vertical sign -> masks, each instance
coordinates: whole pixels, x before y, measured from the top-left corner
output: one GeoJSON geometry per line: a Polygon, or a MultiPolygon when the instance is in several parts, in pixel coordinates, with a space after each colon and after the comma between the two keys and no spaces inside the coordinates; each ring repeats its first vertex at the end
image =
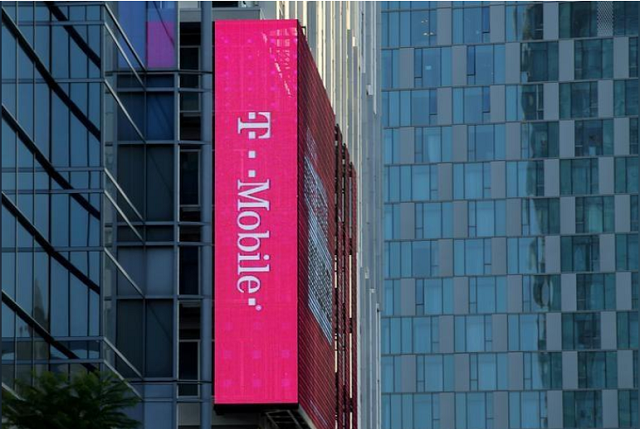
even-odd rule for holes
{"type": "Polygon", "coordinates": [[[215,335],[215,358],[214,391],[216,404],[282,404],[298,402],[298,332],[297,324],[298,244],[297,186],[298,182],[297,103],[297,23],[292,20],[272,21],[220,21],[215,24],[215,229],[214,235],[215,257],[214,311],[215,335]]]}

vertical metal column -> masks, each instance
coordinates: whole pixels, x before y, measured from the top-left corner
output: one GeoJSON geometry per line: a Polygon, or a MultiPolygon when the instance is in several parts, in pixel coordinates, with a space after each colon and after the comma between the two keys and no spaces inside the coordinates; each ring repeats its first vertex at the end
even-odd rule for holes
{"type": "MultiPolygon", "coordinates": [[[[2,52],[2,28],[4,25],[0,18],[0,58],[4,58],[1,56],[5,53],[2,52]]],[[[0,331],[2,328],[2,307],[0,304],[0,331]]],[[[2,85],[0,85],[0,104],[3,100],[2,95],[2,85]]],[[[3,190],[2,185],[2,179],[0,174],[0,194],[3,190]]],[[[0,413],[0,429],[2,428],[2,415],[1,410],[0,413]]],[[[2,224],[2,210],[0,210],[0,227],[2,224]]],[[[0,410],[2,409],[2,395],[0,395],[0,410]]],[[[0,242],[2,242],[2,228],[0,228],[0,242]]],[[[4,3],[0,0],[0,10],[1,12],[4,3]]],[[[0,148],[2,144],[2,138],[0,134],[0,148]]],[[[1,279],[2,269],[0,263],[0,277],[1,279]]],[[[5,78],[2,76],[0,72],[0,78],[5,78]]]]}
{"type": "Polygon", "coordinates": [[[212,375],[213,357],[212,353],[213,339],[213,323],[212,319],[213,293],[213,231],[212,227],[213,209],[213,77],[213,38],[212,1],[201,1],[201,65],[203,94],[202,99],[202,140],[204,144],[202,149],[201,164],[202,218],[204,225],[202,229],[202,239],[204,243],[201,254],[201,281],[203,297],[201,319],[201,360],[202,382],[201,395],[203,402],[201,409],[201,429],[211,429],[211,420],[213,389],[213,379],[212,375]]]}

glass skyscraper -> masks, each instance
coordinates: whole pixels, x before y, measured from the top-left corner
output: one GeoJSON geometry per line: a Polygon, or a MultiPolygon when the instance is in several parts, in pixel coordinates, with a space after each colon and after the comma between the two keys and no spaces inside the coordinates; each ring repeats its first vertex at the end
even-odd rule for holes
{"type": "Polygon", "coordinates": [[[213,388],[213,310],[214,78],[214,20],[298,19],[305,30],[316,64],[359,177],[358,194],[357,269],[363,293],[358,296],[358,353],[348,355],[361,374],[353,378],[354,389],[341,391],[341,419],[352,426],[376,427],[379,419],[379,305],[382,286],[382,177],[379,68],[379,6],[373,3],[341,2],[196,2],[192,1],[110,2],[95,1],[65,2],[0,1],[1,16],[0,35],[2,121],[0,190],[2,198],[0,221],[2,300],[2,393],[14,391],[18,379],[29,382],[34,372],[50,371],[71,376],[86,370],[103,369],[125,379],[143,402],[129,413],[149,429],[209,429],[213,427],[279,428],[292,424],[294,410],[262,409],[216,412],[213,388]],[[356,418],[355,401],[363,411],[356,418]]]}
{"type": "Polygon", "coordinates": [[[382,2],[382,59],[385,165],[384,188],[385,211],[384,302],[382,325],[382,429],[600,428],[638,428],[638,2],[413,2],[382,2]]]}

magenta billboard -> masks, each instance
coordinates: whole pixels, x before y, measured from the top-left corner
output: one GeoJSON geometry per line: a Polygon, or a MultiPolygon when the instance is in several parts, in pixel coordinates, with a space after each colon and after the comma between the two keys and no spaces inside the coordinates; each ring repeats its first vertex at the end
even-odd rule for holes
{"type": "Polygon", "coordinates": [[[247,404],[293,404],[298,402],[298,147],[297,120],[297,22],[280,21],[220,21],[215,24],[215,218],[214,331],[214,392],[216,404],[240,405],[247,404]]]}

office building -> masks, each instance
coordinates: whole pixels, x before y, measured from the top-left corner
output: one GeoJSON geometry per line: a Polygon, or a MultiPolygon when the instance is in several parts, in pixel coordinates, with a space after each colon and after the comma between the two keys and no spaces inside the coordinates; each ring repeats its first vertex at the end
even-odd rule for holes
{"type": "Polygon", "coordinates": [[[637,428],[638,424],[638,2],[384,2],[382,7],[383,107],[385,162],[385,278],[382,326],[382,429],[593,428],[637,428]]]}
{"type": "MultiPolygon", "coordinates": [[[[299,424],[323,427],[307,413],[274,414],[214,409],[214,317],[213,234],[214,162],[211,154],[214,147],[214,32],[211,23],[231,19],[265,19],[270,7],[282,9],[285,4],[178,2],[2,2],[2,180],[2,267],[3,389],[13,389],[15,378],[29,378],[32,372],[49,370],[69,374],[95,368],[110,369],[128,380],[144,403],[132,413],[148,428],[281,427],[302,416],[299,424]]],[[[377,20],[368,25],[368,16],[379,17],[377,6],[351,7],[347,16],[321,3],[309,6],[323,11],[323,17],[341,16],[323,28],[350,26],[334,48],[328,40],[320,73],[359,181],[349,213],[357,213],[357,231],[348,230],[364,254],[352,271],[362,282],[353,312],[343,311],[342,324],[348,342],[358,339],[360,353],[342,350],[350,387],[342,392],[342,427],[357,427],[359,401],[377,402],[378,367],[363,362],[376,362],[378,306],[381,287],[381,232],[375,236],[381,217],[381,159],[378,154],[382,141],[375,128],[380,104],[376,56],[377,20]],[[327,80],[343,64],[333,57],[335,51],[347,52],[350,68],[337,75],[355,98],[347,105],[344,88],[327,80]],[[356,376],[357,368],[373,368],[370,374],[356,376]]],[[[345,264],[355,263],[345,255],[345,264]]]]}

